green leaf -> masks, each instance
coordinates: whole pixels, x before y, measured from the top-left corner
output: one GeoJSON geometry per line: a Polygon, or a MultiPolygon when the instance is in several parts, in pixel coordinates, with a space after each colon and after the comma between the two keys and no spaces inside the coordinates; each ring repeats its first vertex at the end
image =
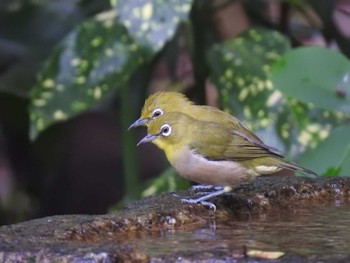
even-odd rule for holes
{"type": "Polygon", "coordinates": [[[67,36],[56,49],[47,62],[45,67],[40,76],[38,84],[34,87],[31,96],[31,137],[35,138],[39,132],[55,122],[65,120],[90,108],[107,97],[114,91],[126,86],[129,82],[130,78],[137,68],[151,59],[153,55],[163,47],[166,41],[170,40],[174,35],[177,27],[180,22],[188,18],[192,1],[188,0],[164,2],[135,0],[131,1],[120,0],[116,2],[117,6],[113,11],[103,13],[83,23],[67,36]]]}
{"type": "Polygon", "coordinates": [[[119,88],[127,84],[131,76],[137,68],[151,58],[152,54],[139,47],[128,35],[125,27],[116,21],[116,14],[113,10],[100,15],[83,23],[67,36],[56,49],[47,62],[45,67],[39,78],[38,84],[32,89],[30,110],[31,118],[31,137],[35,138],[38,133],[54,122],[65,120],[91,107],[119,88]]]}
{"type": "Polygon", "coordinates": [[[120,20],[125,26],[127,28],[130,35],[139,44],[156,52],[163,48],[164,44],[174,36],[178,25],[182,21],[187,21],[193,0],[119,0],[116,7],[120,20]]]}
{"type": "Polygon", "coordinates": [[[227,111],[248,123],[255,130],[259,130],[259,135],[270,144],[283,149],[282,143],[279,138],[274,124],[279,112],[283,110],[285,102],[282,97],[280,92],[274,91],[272,85],[268,77],[272,64],[285,52],[291,47],[288,39],[276,31],[262,28],[251,28],[236,38],[213,46],[208,53],[208,63],[211,70],[211,78],[219,90],[219,97],[222,107],[227,111]]]}
{"type": "Polygon", "coordinates": [[[279,58],[281,53],[283,53],[290,48],[289,40],[276,31],[260,28],[253,28],[246,31],[238,37],[220,44],[216,44],[209,50],[208,57],[209,65],[211,68],[211,78],[218,88],[222,105],[225,109],[247,119],[254,119],[258,114],[260,119],[267,116],[268,111],[266,103],[272,92],[272,87],[267,77],[272,64],[279,58]]]}
{"type": "Polygon", "coordinates": [[[328,168],[326,172],[325,171],[324,175],[330,177],[340,176],[341,168],[339,167],[331,167],[329,168],[328,168]]]}
{"type": "Polygon", "coordinates": [[[328,138],[319,144],[315,149],[311,149],[304,153],[300,158],[300,162],[302,165],[313,169],[320,174],[325,174],[331,176],[337,175],[348,176],[350,175],[350,125],[344,125],[336,128],[332,131],[328,138]]]}
{"type": "Polygon", "coordinates": [[[279,89],[282,93],[305,103],[311,103],[319,108],[334,111],[340,111],[346,113],[350,113],[350,62],[346,57],[339,53],[331,50],[319,47],[306,47],[292,50],[286,53],[273,67],[271,77],[275,88],[279,89]]]}

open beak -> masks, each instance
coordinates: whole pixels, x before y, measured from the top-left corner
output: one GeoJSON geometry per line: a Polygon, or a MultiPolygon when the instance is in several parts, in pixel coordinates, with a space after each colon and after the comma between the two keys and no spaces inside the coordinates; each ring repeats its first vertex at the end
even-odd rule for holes
{"type": "Polygon", "coordinates": [[[141,117],[132,124],[130,126],[128,129],[129,130],[136,127],[141,126],[147,123],[149,120],[148,118],[143,118],[141,117]]]}
{"type": "Polygon", "coordinates": [[[137,146],[139,146],[141,144],[151,142],[156,139],[158,138],[158,134],[152,135],[154,134],[149,134],[147,135],[142,139],[138,142],[137,146]]]}

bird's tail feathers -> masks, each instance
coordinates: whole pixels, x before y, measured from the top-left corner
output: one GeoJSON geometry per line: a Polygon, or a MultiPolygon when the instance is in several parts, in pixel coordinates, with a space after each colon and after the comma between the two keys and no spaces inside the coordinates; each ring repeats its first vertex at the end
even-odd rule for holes
{"type": "Polygon", "coordinates": [[[280,167],[290,170],[295,171],[300,171],[301,173],[310,175],[319,176],[317,173],[309,169],[299,166],[299,165],[288,162],[283,162],[285,163],[280,164],[280,167]]]}

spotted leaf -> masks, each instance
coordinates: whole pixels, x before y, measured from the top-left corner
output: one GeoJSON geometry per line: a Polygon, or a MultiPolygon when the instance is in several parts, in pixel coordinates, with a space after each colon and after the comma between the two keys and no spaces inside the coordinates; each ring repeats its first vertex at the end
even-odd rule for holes
{"type": "Polygon", "coordinates": [[[126,84],[136,69],[152,57],[152,53],[144,50],[129,37],[124,26],[117,22],[115,11],[109,11],[83,23],[67,36],[57,47],[47,62],[46,66],[39,77],[38,84],[32,89],[30,110],[31,118],[31,137],[35,138],[38,133],[54,122],[64,120],[88,109],[120,87],[126,84]]]}
{"type": "MultiPolygon", "coordinates": [[[[276,118],[277,111],[281,110],[285,102],[281,97],[281,93],[273,89],[272,84],[268,77],[271,69],[271,65],[285,52],[290,48],[289,40],[278,32],[262,28],[251,28],[243,33],[238,37],[228,41],[214,45],[208,52],[208,59],[211,72],[211,79],[217,87],[219,92],[219,97],[222,107],[227,111],[246,121],[250,126],[256,130],[260,130],[260,136],[264,139],[265,134],[272,134],[276,132],[271,124],[276,118]]],[[[276,133],[273,140],[268,143],[283,149],[276,133]]]]}
{"type": "Polygon", "coordinates": [[[277,32],[261,28],[253,28],[248,30],[238,37],[220,44],[215,45],[209,52],[208,56],[212,73],[211,77],[218,88],[220,93],[220,97],[223,107],[230,111],[250,119],[252,115],[262,117],[262,115],[266,116],[266,103],[273,92],[271,83],[268,78],[272,63],[276,61],[284,52],[290,48],[289,41],[283,36],[277,32]],[[249,106],[249,110],[244,108],[249,106]]]}
{"type": "Polygon", "coordinates": [[[166,42],[174,36],[178,25],[182,21],[187,21],[193,0],[119,0],[116,6],[116,9],[120,17],[120,21],[125,25],[131,37],[133,37],[136,42],[143,46],[147,47],[153,51],[157,51],[163,47],[166,42]]]}

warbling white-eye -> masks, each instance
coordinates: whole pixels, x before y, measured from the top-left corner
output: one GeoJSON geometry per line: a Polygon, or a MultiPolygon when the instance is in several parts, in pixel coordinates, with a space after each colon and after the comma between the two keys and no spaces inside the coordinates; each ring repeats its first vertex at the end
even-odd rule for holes
{"type": "Polygon", "coordinates": [[[175,92],[157,92],[148,97],[143,106],[140,118],[133,123],[129,128],[129,129],[143,125],[148,125],[148,122],[168,112],[180,112],[188,115],[197,120],[213,122],[221,124],[231,129],[237,135],[249,141],[254,144],[258,145],[273,153],[279,153],[278,150],[263,143],[255,133],[249,129],[237,118],[217,108],[204,105],[194,105],[186,96],[181,93],[175,92]]]}
{"type": "MultiPolygon", "coordinates": [[[[234,129],[230,128],[219,123],[198,120],[180,112],[168,112],[152,120],[148,124],[148,134],[138,144],[152,142],[165,152],[167,158],[172,165],[180,175],[192,181],[205,184],[224,186],[233,186],[244,182],[248,182],[260,175],[270,174],[285,169],[317,175],[312,171],[291,163],[285,160],[283,156],[249,140],[235,133],[234,129]]],[[[191,202],[200,202],[206,205],[214,206],[210,203],[204,201],[216,195],[222,194],[226,190],[222,190],[212,194],[196,199],[184,200],[191,202]]]]}

